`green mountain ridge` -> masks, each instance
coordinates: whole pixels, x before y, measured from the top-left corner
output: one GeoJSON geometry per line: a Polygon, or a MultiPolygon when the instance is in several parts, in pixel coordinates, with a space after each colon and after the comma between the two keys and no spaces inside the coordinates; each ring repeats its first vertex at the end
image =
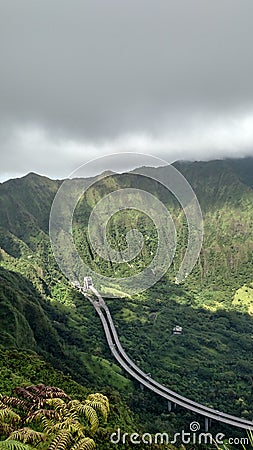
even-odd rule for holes
{"type": "MultiPolygon", "coordinates": [[[[81,254],[92,267],[106,274],[130,275],[142,269],[152,256],[157,244],[157,236],[149,220],[138,213],[123,213],[115,216],[109,223],[109,241],[114,248],[122,252],[126,247],[126,234],[133,226],[141,230],[147,230],[145,244],[140,256],[134,260],[133,267],[116,265],[97,258],[87,236],[87,220],[94,205],[107,193],[119,188],[130,187],[146,188],[163,201],[170,210],[176,224],[179,242],[173,264],[161,281],[144,293],[128,298],[108,300],[123,345],[129,355],[147,372],[152,372],[152,376],[182,394],[216,408],[248,418],[252,417],[252,377],[253,369],[252,346],[253,325],[252,312],[253,292],[252,288],[253,212],[253,158],[204,162],[178,162],[174,165],[187,179],[196,193],[204,216],[204,239],[202,251],[193,272],[182,285],[176,286],[173,281],[187,244],[187,231],[184,219],[178,204],[159,183],[150,182],[149,176],[166,175],[166,167],[145,169],[148,178],[139,177],[134,173],[114,174],[96,182],[79,202],[74,215],[74,239],[81,254]],[[175,324],[183,325],[183,336],[172,336],[172,329],[175,324]]],[[[77,381],[91,387],[116,389],[122,393],[130,406],[138,413],[143,424],[161,431],[169,420],[171,426],[190,418],[189,413],[182,411],[182,419],[173,413],[167,418],[162,406],[151,394],[139,392],[136,385],[115,365],[105,341],[100,321],[90,304],[85,303],[83,296],[73,289],[57,267],[51,248],[48,233],[48,224],[51,204],[62,181],[49,179],[32,173],[20,179],[0,184],[0,344],[3,349],[37,352],[54,367],[71,376],[77,381]]]]}

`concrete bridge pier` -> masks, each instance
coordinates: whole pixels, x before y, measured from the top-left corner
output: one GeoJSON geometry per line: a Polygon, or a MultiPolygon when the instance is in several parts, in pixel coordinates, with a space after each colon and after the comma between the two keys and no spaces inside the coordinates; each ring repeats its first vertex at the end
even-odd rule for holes
{"type": "Polygon", "coordinates": [[[170,412],[173,410],[171,409],[176,409],[177,404],[170,401],[168,401],[168,411],[170,412]]]}
{"type": "Polygon", "coordinates": [[[208,432],[211,424],[211,419],[210,419],[207,417],[205,417],[205,432],[208,432]]]}

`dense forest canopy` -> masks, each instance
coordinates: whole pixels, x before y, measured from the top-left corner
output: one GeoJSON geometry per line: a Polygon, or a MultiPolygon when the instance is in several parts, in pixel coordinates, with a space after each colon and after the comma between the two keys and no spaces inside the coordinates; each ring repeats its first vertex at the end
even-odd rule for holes
{"type": "MultiPolygon", "coordinates": [[[[109,276],[113,273],[120,277],[129,276],[142,270],[151,260],[157,246],[157,232],[150,218],[137,211],[120,211],[108,223],[108,240],[113,248],[122,252],[127,247],[126,233],[134,227],[147,237],[141,252],[131,264],[116,264],[97,256],[90,244],[87,229],[90,212],[103,196],[115,190],[130,187],[146,189],[162,201],[170,211],[177,228],[178,243],[173,264],[160,281],[146,291],[132,296],[117,295],[117,285],[108,301],[122,344],[129,355],[140,367],[154,378],[181,394],[207,405],[251,420],[253,416],[252,402],[253,398],[253,357],[252,346],[253,324],[252,314],[253,288],[252,261],[253,237],[253,159],[201,162],[180,162],[175,164],[192,186],[200,203],[204,220],[204,237],[202,249],[194,270],[182,284],[175,285],[175,275],[187,245],[187,224],[177,201],[158,183],[150,182],[149,175],[166,168],[147,168],[147,177],[139,178],[135,173],[113,174],[95,183],[80,200],[75,211],[73,223],[73,238],[82,258],[94,269],[109,276]],[[183,334],[172,335],[174,325],[181,325],[183,334]]],[[[166,405],[150,393],[140,391],[138,386],[115,363],[106,344],[99,319],[92,308],[62,274],[54,258],[48,233],[49,215],[53,199],[61,183],[32,173],[23,178],[12,180],[0,185],[0,246],[0,346],[2,357],[0,369],[0,385],[2,394],[10,396],[10,390],[16,386],[42,382],[57,385],[46,372],[44,364],[62,374],[64,384],[64,376],[70,377],[73,387],[83,385],[90,389],[119,393],[138,417],[139,423],[152,432],[190,422],[191,415],[185,411],[168,413],[166,405]],[[43,380],[37,377],[36,370],[43,375],[43,380]],[[21,360],[15,350],[23,355],[21,360]]]]}

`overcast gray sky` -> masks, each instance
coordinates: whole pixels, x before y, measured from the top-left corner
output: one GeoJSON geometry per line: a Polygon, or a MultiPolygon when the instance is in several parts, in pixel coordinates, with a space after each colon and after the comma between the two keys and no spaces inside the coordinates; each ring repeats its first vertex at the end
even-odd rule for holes
{"type": "Polygon", "coordinates": [[[21,0],[0,0],[0,122],[1,180],[33,171],[53,177],[65,177],[79,165],[97,156],[109,153],[125,151],[149,153],[169,159],[209,159],[219,157],[253,155],[253,0],[21,0]]]}

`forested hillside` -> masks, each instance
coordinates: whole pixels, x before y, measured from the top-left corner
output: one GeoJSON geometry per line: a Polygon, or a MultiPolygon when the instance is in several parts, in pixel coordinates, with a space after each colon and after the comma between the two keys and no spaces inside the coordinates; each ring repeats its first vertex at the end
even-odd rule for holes
{"type": "MultiPolygon", "coordinates": [[[[116,214],[109,223],[108,238],[112,246],[121,251],[126,247],[125,234],[133,227],[145,233],[144,246],[140,255],[130,264],[113,264],[95,255],[87,235],[87,223],[92,208],[105,194],[124,187],[133,187],[148,190],[162,200],[173,216],[178,234],[178,244],[175,259],[167,274],[155,285],[147,291],[129,298],[113,296],[108,301],[122,343],[129,356],[154,378],[178,392],[207,405],[246,418],[252,418],[253,388],[252,380],[253,366],[252,338],[253,334],[253,283],[252,260],[253,238],[253,159],[203,162],[180,162],[175,165],[191,184],[197,195],[204,217],[204,239],[201,254],[191,275],[180,286],[174,283],[175,275],[187,245],[187,229],[184,216],[178,204],[159,183],[150,182],[149,176],[167,168],[146,168],[147,178],[141,178],[132,173],[111,176],[98,182],[87,191],[76,208],[74,219],[74,238],[81,255],[92,268],[108,275],[127,276],[142,270],[151,260],[157,244],[157,233],[150,219],[137,211],[125,211],[116,214]],[[172,328],[178,324],[183,327],[182,335],[172,336],[172,328]]],[[[139,417],[140,422],[150,431],[162,430],[190,420],[193,416],[185,411],[168,413],[165,404],[150,394],[139,390],[139,386],[129,379],[115,363],[106,344],[100,322],[95,312],[80,293],[76,292],[60,271],[53,257],[48,234],[49,213],[53,199],[61,183],[35,174],[30,174],[21,179],[11,180],[0,185],[0,247],[0,343],[2,352],[22,351],[32,367],[31,355],[38,355],[51,366],[89,388],[117,390],[139,417]]],[[[15,374],[12,386],[22,383],[39,382],[36,377],[24,376],[23,369],[15,374]]],[[[7,391],[6,370],[3,364],[0,374],[2,388],[7,391]]]]}

